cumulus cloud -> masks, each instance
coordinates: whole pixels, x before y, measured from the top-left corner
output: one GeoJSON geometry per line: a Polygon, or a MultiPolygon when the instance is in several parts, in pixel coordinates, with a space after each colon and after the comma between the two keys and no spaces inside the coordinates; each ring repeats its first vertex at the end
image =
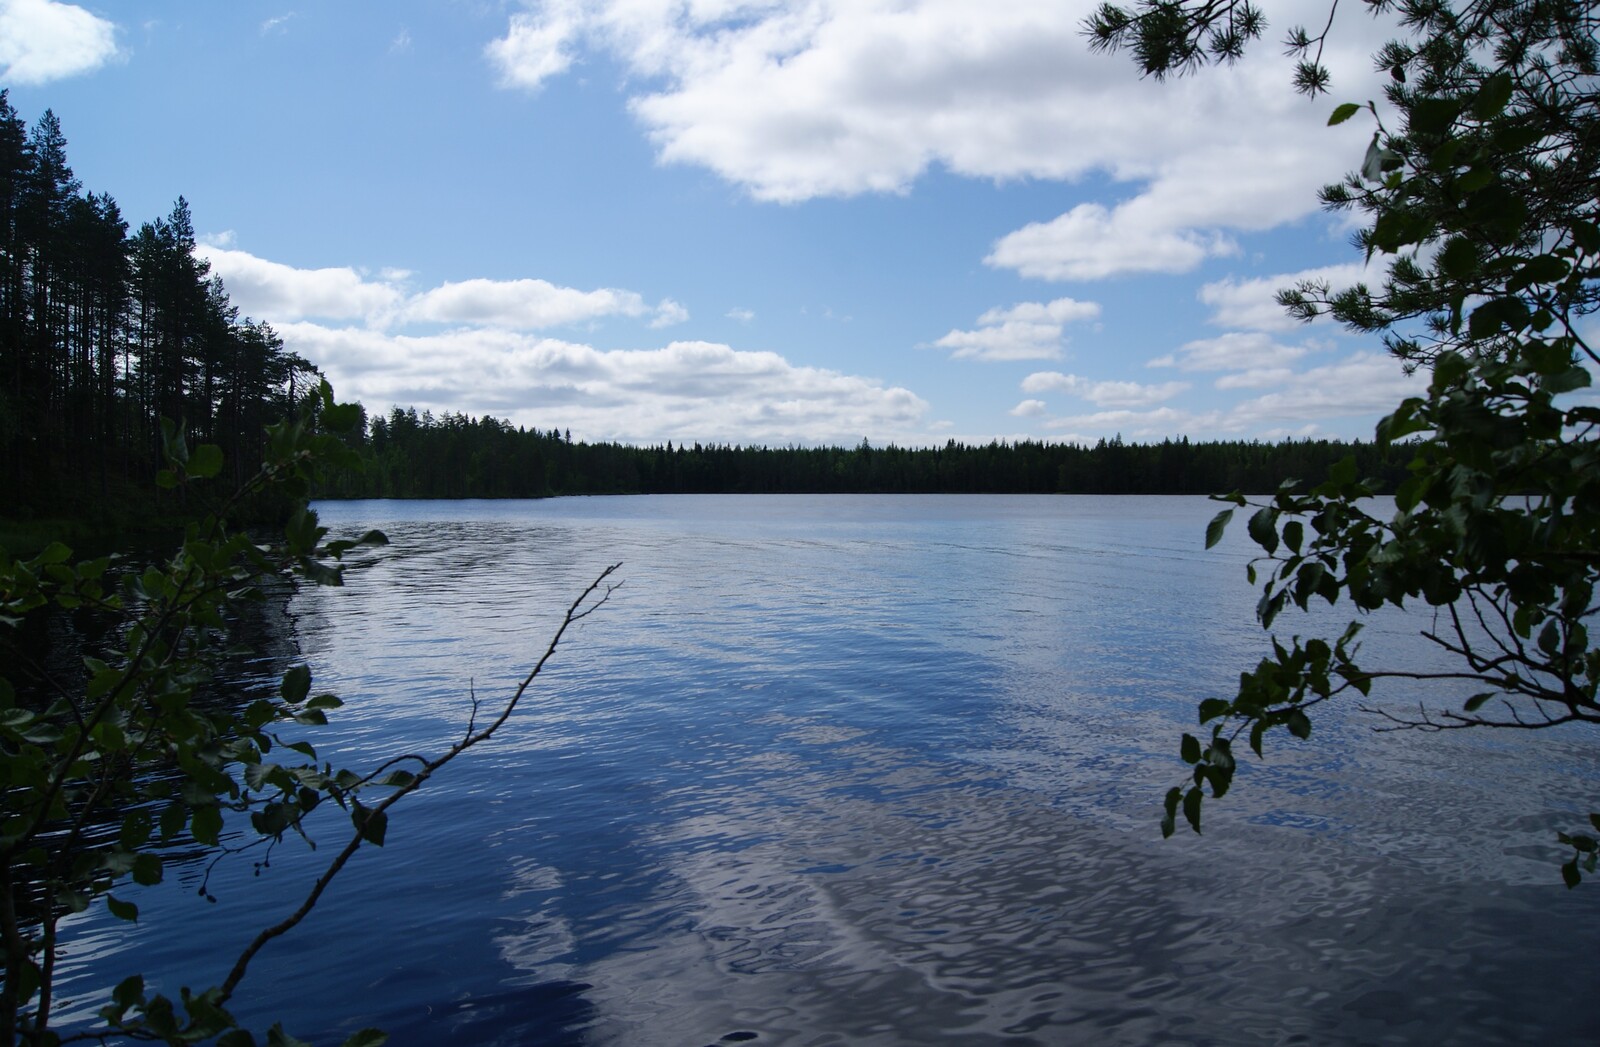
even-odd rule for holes
{"type": "Polygon", "coordinates": [[[549,426],[555,418],[585,438],[640,442],[689,439],[735,442],[852,442],[867,433],[888,438],[915,439],[929,405],[909,390],[867,378],[792,364],[776,353],[738,350],[724,344],[680,340],[655,349],[604,351],[582,344],[497,329],[465,329],[427,335],[410,335],[298,322],[278,327],[287,346],[319,362],[341,393],[370,405],[396,404],[504,417],[519,425],[549,426]]]}
{"type": "Polygon", "coordinates": [[[1263,368],[1281,368],[1285,363],[1302,357],[1309,351],[1305,346],[1286,346],[1262,332],[1229,332],[1216,337],[1188,342],[1175,352],[1152,359],[1148,367],[1174,367],[1186,371],[1246,371],[1263,368]]]}
{"type": "MultiPolygon", "coordinates": [[[[1090,56],[1080,32],[1093,0],[722,0],[675,3],[628,0],[545,0],[511,16],[504,35],[489,45],[489,57],[506,84],[536,86],[566,70],[584,47],[603,49],[626,70],[631,107],[663,161],[703,166],[760,199],[787,202],[873,192],[901,193],[932,166],[977,178],[1078,180],[1097,173],[1127,187],[1115,208],[1085,203],[998,240],[988,263],[1048,279],[1092,279],[1130,271],[1185,271],[1211,255],[1232,252],[1235,233],[1269,228],[1315,210],[1314,190],[1360,160],[1363,127],[1325,128],[1325,109],[1286,90],[1290,68],[1272,46],[1255,46],[1238,65],[1156,85],[1142,81],[1126,56],[1090,56]]],[[[1357,98],[1376,87],[1367,57],[1387,29],[1368,21],[1351,21],[1323,52],[1342,90],[1357,98]]],[[[1324,14],[1309,0],[1287,0],[1275,16],[1287,25],[1324,14]]]]}
{"type": "Polygon", "coordinates": [[[224,279],[232,302],[246,315],[275,320],[377,318],[393,313],[403,302],[403,292],[392,282],[368,280],[355,270],[344,266],[304,270],[267,260],[226,245],[233,243],[232,234],[223,234],[197,246],[195,254],[211,264],[212,272],[224,279]]]}
{"type": "Polygon", "coordinates": [[[195,251],[223,279],[235,304],[247,315],[277,320],[330,319],[362,319],[372,326],[383,327],[404,321],[534,330],[584,324],[615,316],[649,319],[649,326],[659,328],[687,321],[689,310],[669,297],[651,308],[637,292],[609,288],[583,290],[560,286],[541,279],[499,280],[477,279],[446,283],[413,295],[404,288],[412,274],[402,269],[387,268],[374,280],[349,267],[301,269],[263,259],[233,247],[231,232],[207,238],[195,251]]]}
{"type": "Polygon", "coordinates": [[[1406,396],[1416,395],[1426,388],[1427,376],[1405,374],[1399,361],[1384,352],[1360,351],[1345,359],[1297,374],[1277,391],[1242,402],[1230,409],[1229,414],[1241,427],[1261,426],[1269,423],[1300,424],[1308,420],[1388,413],[1406,396]]]}
{"type": "Polygon", "coordinates": [[[1013,416],[1022,417],[1034,417],[1045,413],[1047,405],[1043,401],[1035,399],[1028,399],[1020,402],[1008,412],[1013,416]]]}
{"type": "Polygon", "coordinates": [[[1200,301],[1213,309],[1210,322],[1219,326],[1257,331],[1289,331],[1303,326],[1301,322],[1289,316],[1274,298],[1278,291],[1294,288],[1303,281],[1326,283],[1334,292],[1371,278],[1369,268],[1359,261],[1258,278],[1238,279],[1231,277],[1203,285],[1197,295],[1200,301]]]}
{"type": "Polygon", "coordinates": [[[988,361],[1008,361],[1058,358],[1061,354],[1064,326],[1068,323],[1092,319],[1100,315],[1100,307],[1097,303],[1061,298],[1047,303],[1025,302],[1006,308],[992,308],[979,317],[979,327],[973,330],[953,330],[930,344],[934,347],[950,349],[952,358],[988,361]]]}
{"type": "Polygon", "coordinates": [[[1032,223],[999,239],[984,263],[995,267],[1013,269],[1026,277],[1051,280],[1091,280],[1129,272],[1183,272],[1192,269],[1209,256],[1237,253],[1235,242],[1217,232],[1203,233],[1163,224],[1158,217],[1140,213],[1142,200],[1110,210],[1098,204],[1082,204],[1048,222],[1032,223]]]}
{"type": "Polygon", "coordinates": [[[741,323],[748,323],[754,320],[756,315],[754,311],[746,308],[738,307],[729,310],[725,315],[727,318],[735,320],[741,323]]]}
{"type": "Polygon", "coordinates": [[[1362,351],[1332,363],[1287,376],[1275,390],[1223,409],[1192,411],[1170,406],[1148,410],[1116,409],[1055,418],[1048,424],[1057,429],[1087,432],[1119,431],[1134,439],[1154,439],[1185,434],[1195,437],[1225,437],[1245,435],[1269,439],[1292,433],[1308,431],[1319,422],[1363,420],[1390,410],[1405,396],[1417,394],[1425,385],[1426,377],[1405,374],[1399,362],[1386,354],[1362,351]]]}
{"type": "Polygon", "coordinates": [[[675,325],[688,321],[690,317],[688,310],[679,303],[671,299],[663,299],[656,308],[656,314],[649,324],[651,328],[661,328],[675,325]]]}
{"type": "Polygon", "coordinates": [[[616,315],[642,321],[641,330],[685,322],[689,311],[670,297],[651,307],[637,293],[612,289],[582,291],[541,280],[466,280],[410,294],[405,285],[413,274],[389,268],[376,280],[352,268],[297,269],[237,250],[229,233],[208,237],[196,253],[210,262],[243,312],[272,323],[288,348],[318,363],[342,394],[378,412],[391,404],[506,418],[519,425],[569,428],[586,439],[852,444],[870,433],[872,440],[923,442],[928,404],[911,390],[872,378],[794,364],[774,352],[736,349],[724,344],[680,338],[654,348],[602,350],[581,342],[539,335],[541,328],[580,325],[616,315]]]}
{"type": "Polygon", "coordinates": [[[484,52],[499,73],[502,85],[537,90],[547,80],[566,71],[573,62],[572,48],[582,30],[585,19],[582,6],[578,3],[546,0],[533,12],[512,14],[506,35],[490,43],[484,52]]]}
{"type": "Polygon", "coordinates": [[[43,0],[0,0],[0,80],[19,85],[35,85],[91,71],[103,65],[117,54],[114,25],[75,5],[43,0]]]}
{"type": "Polygon", "coordinates": [[[1103,407],[1131,407],[1146,406],[1168,400],[1189,388],[1189,383],[1179,381],[1148,385],[1127,381],[1095,381],[1076,375],[1057,372],[1035,372],[1024,379],[1021,384],[1022,391],[1028,393],[1058,392],[1084,399],[1103,407]]]}
{"type": "MultiPolygon", "coordinates": [[[[557,286],[541,279],[498,280],[474,279],[460,282],[449,282],[415,296],[407,305],[405,318],[439,323],[484,325],[530,330],[581,323],[613,315],[640,317],[651,311],[641,296],[634,292],[605,288],[587,291],[557,286]]],[[[681,310],[674,302],[663,305],[681,310]]]]}

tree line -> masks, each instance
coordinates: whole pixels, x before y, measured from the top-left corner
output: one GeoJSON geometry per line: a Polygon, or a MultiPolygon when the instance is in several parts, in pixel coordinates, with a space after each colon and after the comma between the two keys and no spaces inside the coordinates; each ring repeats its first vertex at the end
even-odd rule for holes
{"type": "Polygon", "coordinates": [[[60,121],[48,110],[29,128],[0,89],[0,486],[12,502],[5,515],[83,514],[140,499],[162,458],[162,417],[180,423],[186,439],[220,446],[236,483],[251,475],[262,460],[264,426],[280,419],[317,384],[315,367],[286,348],[270,326],[240,318],[221,281],[195,253],[195,234],[188,204],[181,196],[168,216],[144,223],[133,233],[111,194],[86,191],[71,169],[60,121]]]}
{"type": "Polygon", "coordinates": [[[331,480],[319,493],[324,497],[444,498],[521,498],[563,495],[735,493],[979,493],[1206,494],[1231,490],[1271,491],[1288,477],[1320,483],[1334,463],[1352,456],[1361,472],[1391,489],[1403,478],[1403,448],[1380,451],[1374,443],[1306,439],[1277,442],[1164,440],[1159,443],[1128,443],[1117,437],[1086,446],[1028,440],[971,444],[951,440],[934,448],[874,447],[865,439],[854,447],[779,447],[667,442],[650,446],[573,441],[569,432],[512,426],[505,420],[454,413],[439,415],[396,407],[368,422],[365,438],[370,459],[367,469],[331,480]]]}

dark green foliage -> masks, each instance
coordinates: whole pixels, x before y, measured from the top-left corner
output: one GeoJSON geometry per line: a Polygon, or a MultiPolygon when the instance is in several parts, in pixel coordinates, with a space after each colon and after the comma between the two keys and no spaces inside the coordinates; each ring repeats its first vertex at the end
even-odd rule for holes
{"type": "Polygon", "coordinates": [[[396,408],[371,422],[369,437],[373,466],[358,475],[335,478],[318,492],[323,497],[488,498],[602,494],[712,493],[963,493],[1206,494],[1221,488],[1271,492],[1288,475],[1320,480],[1331,464],[1353,454],[1368,474],[1385,477],[1392,486],[1404,479],[1405,449],[1380,449],[1372,443],[1302,440],[1271,444],[1252,441],[1125,443],[1119,438],[1087,446],[1029,441],[969,445],[952,442],[933,448],[872,447],[864,441],[853,449],[669,444],[649,447],[571,442],[555,431],[517,428],[497,419],[448,414],[439,417],[396,408]]]}
{"type": "MultiPolygon", "coordinates": [[[[573,603],[541,657],[512,695],[490,716],[472,701],[472,718],[462,738],[439,755],[400,754],[366,774],[340,769],[322,759],[302,728],[324,725],[341,700],[314,692],[310,668],[291,664],[271,697],[207,695],[241,610],[279,579],[340,586],[347,553],[386,542],[376,530],[353,540],[330,540],[306,499],[326,469],[347,472],[359,463],[352,436],[365,421],[359,406],[336,404],[324,382],[294,419],[269,427],[262,442],[266,461],[241,489],[193,520],[174,554],[139,570],[111,557],[80,561],[59,541],[25,561],[0,556],[0,871],[0,938],[6,970],[0,996],[0,1043],[54,1043],[52,992],[62,918],[102,901],[117,919],[140,918],[128,892],[161,881],[163,850],[185,840],[226,853],[277,845],[290,832],[309,839],[306,819],[326,803],[349,813],[345,840],[296,912],[255,934],[220,983],[197,994],[183,988],[179,1000],[148,992],[137,974],[120,982],[99,1014],[103,1027],[73,1030],[73,1039],[256,1044],[226,1009],[256,953],[302,921],[358,848],[386,843],[390,807],[464,752],[491,737],[509,718],[571,624],[605,602],[608,570],[573,603]],[[40,663],[28,643],[30,625],[43,616],[68,614],[103,624],[77,675],[40,663]],[[275,542],[237,528],[235,512],[265,490],[293,506],[275,542]]],[[[197,507],[205,504],[208,483],[227,469],[216,445],[191,445],[178,425],[162,425],[166,484],[197,507]]],[[[378,1047],[384,1034],[368,1029],[349,1037],[345,1047],[378,1047]]],[[[264,1042],[288,1045],[300,1042],[274,1025],[264,1042]]]]}
{"type": "MultiPolygon", "coordinates": [[[[1352,690],[1365,698],[1379,682],[1403,694],[1405,680],[1450,680],[1464,691],[1459,709],[1382,714],[1395,729],[1537,728],[1600,723],[1600,651],[1590,642],[1600,555],[1600,409],[1587,391],[1600,361],[1591,319],[1600,307],[1600,16],[1590,0],[1473,0],[1455,7],[1433,0],[1369,0],[1370,8],[1398,13],[1409,35],[1382,48],[1375,59],[1390,75],[1385,105],[1344,103],[1332,111],[1331,124],[1369,112],[1377,127],[1359,172],[1322,192],[1325,206],[1367,216],[1356,243],[1367,256],[1388,260],[1383,286],[1334,289],[1313,282],[1279,295],[1296,317],[1331,315],[1353,330],[1380,336],[1394,356],[1432,373],[1426,394],[1405,400],[1377,426],[1380,447],[1412,439],[1393,517],[1373,513],[1369,472],[1351,459],[1309,490],[1287,483],[1250,518],[1250,535],[1265,553],[1249,570],[1263,581],[1257,616],[1269,630],[1286,607],[1345,600],[1358,612],[1420,603],[1435,610],[1426,637],[1450,656],[1454,667],[1434,673],[1360,663],[1357,620],[1335,641],[1273,638],[1272,653],[1242,677],[1235,698],[1201,703],[1201,722],[1213,725],[1209,745],[1185,736],[1180,749],[1194,780],[1168,794],[1162,831],[1172,832],[1179,803],[1197,832],[1204,785],[1220,797],[1235,771],[1229,743],[1244,733],[1259,756],[1263,734],[1279,725],[1306,739],[1314,706],[1352,690]]],[[[1595,869],[1600,840],[1586,831],[1558,835],[1572,853],[1560,870],[1568,887],[1595,869]]],[[[1214,542],[1228,519],[1220,515],[1207,537],[1214,542]]],[[[1198,19],[1212,17],[1210,6],[1188,5],[1198,19]]]]}
{"type": "MultiPolygon", "coordinates": [[[[155,884],[162,879],[161,847],[186,834],[201,846],[219,846],[229,814],[248,814],[258,833],[278,839],[324,798],[355,804],[358,790],[380,785],[317,766],[315,750],[302,741],[292,751],[305,762],[282,766],[267,761],[284,725],[326,722],[322,710],[338,703],[330,696],[309,697],[311,674],[304,665],[288,669],[278,699],[241,705],[197,700],[227,646],[230,619],[240,601],[261,600],[261,581],[284,574],[339,585],[342,556],[358,542],[330,542],[306,510],[295,515],[280,542],[267,546],[233,526],[233,511],[266,487],[303,501],[320,466],[351,467],[355,456],[326,425],[341,416],[324,384],[316,409],[268,431],[269,460],[244,488],[195,521],[170,559],[135,571],[111,556],[76,562],[69,547],[57,541],[26,561],[0,557],[0,747],[5,787],[0,815],[0,919],[7,971],[0,1003],[0,1042],[47,1042],[59,921],[103,898],[112,916],[137,921],[137,904],[110,892],[118,886],[155,884]],[[31,619],[65,612],[106,623],[99,646],[84,658],[79,681],[37,660],[28,640],[31,619]]],[[[183,998],[183,1019],[169,999],[147,996],[136,976],[120,984],[102,1015],[112,1027],[141,1038],[198,1043],[233,1027],[222,989],[183,998]]],[[[216,445],[190,445],[177,425],[163,427],[167,484],[203,503],[202,484],[222,472],[224,460],[216,445]]],[[[374,531],[359,544],[381,544],[384,536],[374,531]]]]}
{"type": "Polygon", "coordinates": [[[188,205],[181,197],[168,217],[144,224],[133,235],[110,195],[83,192],[67,161],[65,136],[55,115],[47,111],[29,132],[0,89],[0,488],[7,492],[3,515],[17,520],[49,515],[116,519],[182,511],[182,505],[151,497],[146,479],[162,460],[160,418],[181,419],[188,442],[215,446],[233,469],[233,486],[242,485],[263,459],[262,433],[316,388],[314,368],[285,349],[269,326],[240,320],[219,282],[194,255],[194,232],[188,205]]]}

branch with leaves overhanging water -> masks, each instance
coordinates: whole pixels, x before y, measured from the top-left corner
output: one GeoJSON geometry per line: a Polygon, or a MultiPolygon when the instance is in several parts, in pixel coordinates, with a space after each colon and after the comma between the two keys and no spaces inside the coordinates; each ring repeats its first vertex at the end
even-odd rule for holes
{"type": "MultiPolygon", "coordinates": [[[[380,532],[333,542],[305,502],[312,481],[326,468],[351,468],[357,456],[341,437],[361,420],[360,407],[335,403],[325,382],[298,417],[268,429],[268,458],[260,473],[189,528],[177,553],[165,563],[115,576],[112,557],[73,563],[70,549],[56,542],[30,561],[0,560],[0,637],[16,648],[15,631],[28,616],[49,611],[112,615],[117,651],[85,658],[86,679],[70,688],[30,657],[13,659],[6,672],[30,663],[42,695],[19,694],[9,678],[0,676],[0,745],[10,781],[0,813],[0,937],[7,961],[0,1001],[0,1043],[66,1043],[50,1025],[60,919],[102,898],[114,918],[137,920],[137,906],[110,892],[128,880],[145,886],[162,880],[162,850],[186,834],[201,846],[239,852],[221,841],[225,811],[248,813],[258,841],[273,846],[326,798],[350,810],[357,833],[315,886],[303,907],[249,945],[223,987],[173,1000],[146,994],[138,977],[123,981],[102,1013],[106,1027],[72,1033],[68,1041],[126,1038],[191,1044],[216,1037],[229,1047],[256,1043],[223,1009],[257,950],[301,921],[362,841],[381,844],[389,807],[462,752],[489,739],[504,724],[570,627],[606,601],[610,567],[574,603],[536,665],[490,725],[479,728],[476,699],[466,736],[442,756],[411,756],[420,772],[395,771],[395,760],[364,776],[319,765],[311,743],[279,737],[277,725],[321,725],[340,703],[333,695],[310,696],[310,669],[296,665],[285,674],[275,700],[258,699],[241,708],[196,701],[223,653],[230,612],[240,601],[263,600],[262,583],[282,576],[339,586],[349,550],[387,541],[380,532]],[[286,496],[293,504],[280,543],[264,547],[228,525],[231,512],[245,500],[264,493],[286,496]],[[274,747],[298,753],[310,762],[295,766],[267,762],[274,747]],[[369,808],[358,795],[369,787],[394,790],[369,808]]],[[[214,446],[188,447],[179,426],[168,425],[161,486],[183,490],[186,500],[203,502],[201,483],[221,473],[221,455],[214,446]]],[[[276,1026],[266,1034],[269,1045],[297,1042],[276,1026]]],[[[352,1044],[377,1044],[382,1035],[367,1029],[352,1044]]]]}

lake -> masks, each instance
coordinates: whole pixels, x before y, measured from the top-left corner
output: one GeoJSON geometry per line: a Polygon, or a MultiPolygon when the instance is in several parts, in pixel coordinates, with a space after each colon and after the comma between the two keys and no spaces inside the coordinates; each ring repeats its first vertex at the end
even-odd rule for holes
{"type": "MultiPolygon", "coordinates": [[[[464,732],[474,694],[486,708],[505,695],[543,649],[565,606],[609,563],[623,563],[610,602],[573,631],[508,728],[393,811],[384,849],[364,848],[307,922],[258,957],[234,1011],[258,1030],[275,1020],[319,1045],[376,1024],[398,1044],[1317,1044],[1594,1042],[1600,1031],[1599,883],[1562,887],[1555,831],[1581,828],[1597,798],[1594,740],[1584,732],[1382,732],[1354,706],[1326,709],[1307,743],[1280,733],[1206,812],[1206,834],[1159,838],[1160,797],[1184,775],[1176,750],[1201,698],[1224,696],[1265,648],[1242,567],[1251,553],[1241,523],[1219,549],[1202,549],[1214,502],[1186,497],[659,496],[492,502],[334,502],[318,506],[335,535],[382,527],[393,544],[361,558],[344,588],[301,591],[288,603],[281,643],[349,704],[312,738],[335,765],[363,767],[400,752],[442,749],[464,732]]],[[[321,851],[288,840],[258,869],[259,852],[224,858],[209,875],[215,905],[196,896],[208,859],[169,863],[167,883],[127,894],[146,914],[135,928],[94,912],[71,926],[63,987],[79,1014],[100,1004],[91,991],[143,969],[167,991],[219,982],[249,936],[293,908],[348,825],[332,817],[314,829],[321,851]]],[[[1368,650],[1427,665],[1426,616],[1391,613],[1368,626],[1368,650]]],[[[1285,613],[1281,630],[1339,629],[1344,618],[1285,613]]],[[[246,687],[282,672],[281,651],[240,672],[246,687]]],[[[1430,695],[1391,691],[1398,707],[1430,695]]]]}

